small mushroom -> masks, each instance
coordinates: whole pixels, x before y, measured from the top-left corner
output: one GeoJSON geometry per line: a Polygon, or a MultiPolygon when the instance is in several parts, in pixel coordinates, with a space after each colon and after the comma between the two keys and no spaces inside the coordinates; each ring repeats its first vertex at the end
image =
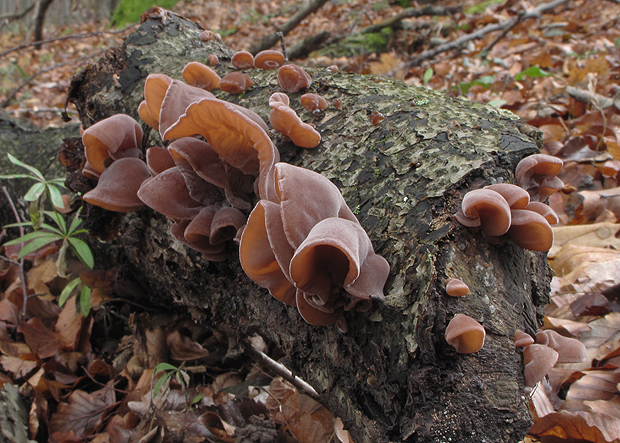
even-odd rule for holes
{"type": "Polygon", "coordinates": [[[553,230],[545,218],[538,213],[528,210],[513,210],[511,213],[511,224],[508,233],[509,238],[516,244],[522,248],[535,251],[548,251],[553,244],[553,230]]]}
{"type": "Polygon", "coordinates": [[[555,212],[550,206],[541,202],[533,201],[527,205],[525,209],[531,211],[535,212],[543,216],[547,221],[551,225],[559,223],[559,218],[555,212]]]}
{"type": "Polygon", "coordinates": [[[254,66],[259,69],[269,70],[270,69],[276,69],[280,67],[284,62],[284,56],[282,52],[274,50],[265,50],[260,52],[255,56],[254,61],[254,66]]]}
{"type": "Polygon", "coordinates": [[[511,224],[511,214],[509,205],[503,197],[498,193],[489,189],[479,189],[468,192],[462,200],[461,209],[455,215],[455,219],[466,227],[475,227],[480,226],[483,232],[491,236],[499,236],[507,232],[511,224]]]}
{"type": "Polygon", "coordinates": [[[563,183],[557,176],[563,166],[563,162],[559,158],[543,154],[535,154],[521,160],[518,164],[515,171],[515,177],[518,185],[528,191],[529,191],[533,198],[537,196],[539,201],[543,201],[550,195],[563,187],[563,183]]]}
{"type": "Polygon", "coordinates": [[[273,94],[270,100],[270,105],[272,109],[270,115],[270,122],[273,128],[287,137],[297,146],[307,148],[314,148],[320,143],[321,137],[319,133],[313,128],[301,120],[295,111],[286,104],[280,101],[282,95],[288,100],[286,95],[279,93],[277,99],[273,99],[273,94]]]}
{"type": "Polygon", "coordinates": [[[520,187],[512,184],[504,183],[499,183],[483,187],[486,189],[494,191],[500,194],[506,201],[511,209],[525,209],[530,201],[530,197],[529,193],[520,187]]]}
{"type": "Polygon", "coordinates": [[[558,353],[554,350],[545,345],[537,344],[531,344],[525,348],[523,353],[524,361],[524,379],[526,387],[533,387],[546,376],[556,363],[558,359],[558,353]]]}
{"type": "Polygon", "coordinates": [[[449,322],[445,332],[446,341],[455,348],[457,353],[467,354],[476,352],[483,347],[486,335],[485,330],[482,325],[472,318],[464,314],[456,314],[453,319],[449,322]]]}
{"type": "Polygon", "coordinates": [[[577,339],[563,336],[552,330],[546,330],[544,331],[539,331],[536,335],[536,342],[539,344],[545,345],[556,351],[558,354],[558,358],[557,363],[576,363],[586,361],[587,353],[585,345],[577,339]]]}
{"type": "Polygon", "coordinates": [[[515,332],[514,341],[516,347],[526,347],[536,342],[534,340],[529,334],[517,329],[515,332]]]}
{"type": "MultiPolygon", "coordinates": [[[[143,133],[141,127],[134,119],[127,115],[123,114],[116,114],[97,123],[86,129],[82,135],[86,159],[91,169],[101,175],[105,168],[112,160],[112,156],[123,150],[138,149],[141,145],[143,133]]],[[[123,155],[119,153],[119,158],[123,155]]]]}
{"type": "Polygon", "coordinates": [[[217,55],[215,54],[210,54],[208,57],[208,62],[210,66],[217,66],[219,63],[219,59],[217,55]]]}
{"type": "Polygon", "coordinates": [[[469,287],[463,282],[459,279],[453,278],[448,278],[445,283],[445,288],[446,292],[449,296],[456,297],[460,297],[465,295],[469,293],[469,287]]]}
{"type": "Polygon", "coordinates": [[[121,212],[134,212],[141,208],[144,204],[137,196],[139,189],[143,182],[149,178],[149,172],[145,162],[139,159],[138,158],[123,158],[113,162],[109,167],[102,172],[96,187],[84,195],[83,198],[88,203],[101,207],[110,211],[121,212]]]}
{"type": "Polygon", "coordinates": [[[220,82],[220,89],[231,94],[239,94],[247,90],[250,86],[254,85],[253,80],[246,74],[242,72],[235,71],[228,74],[223,77],[220,82]]]}
{"type": "Polygon", "coordinates": [[[212,40],[214,36],[214,33],[210,30],[205,30],[201,32],[200,31],[199,38],[202,42],[203,40],[203,42],[212,40]]]}
{"type": "Polygon", "coordinates": [[[220,82],[221,80],[219,75],[209,67],[199,62],[190,62],[183,68],[182,75],[187,84],[199,88],[209,91],[220,87],[220,82]]]}
{"type": "Polygon", "coordinates": [[[239,51],[234,54],[231,60],[232,65],[237,69],[248,69],[254,67],[254,56],[250,52],[246,51],[239,51]]]}
{"type": "Polygon", "coordinates": [[[319,113],[324,110],[328,107],[328,103],[322,96],[312,93],[305,93],[300,98],[300,102],[303,107],[309,112],[315,114],[319,113]]]}
{"type": "Polygon", "coordinates": [[[279,87],[286,92],[292,93],[297,92],[303,89],[310,87],[312,83],[312,78],[304,69],[297,65],[293,64],[288,64],[280,67],[278,71],[277,79],[279,87]]]}

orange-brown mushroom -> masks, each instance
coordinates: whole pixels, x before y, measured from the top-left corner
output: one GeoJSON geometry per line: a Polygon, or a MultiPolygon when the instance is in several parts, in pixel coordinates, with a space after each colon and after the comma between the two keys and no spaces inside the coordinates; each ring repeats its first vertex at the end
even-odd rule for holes
{"type": "Polygon", "coordinates": [[[305,93],[300,98],[300,103],[308,112],[316,114],[321,112],[327,108],[328,104],[326,100],[321,96],[313,93],[305,93]]]}
{"type": "Polygon", "coordinates": [[[209,67],[199,62],[190,62],[183,68],[182,75],[187,84],[199,88],[209,91],[220,87],[220,82],[221,80],[219,75],[209,67]]]}
{"type": "Polygon", "coordinates": [[[453,319],[449,322],[445,332],[446,341],[455,348],[457,353],[467,354],[476,352],[483,347],[486,335],[485,330],[482,325],[472,318],[464,314],[456,314],[453,319]]]}
{"type": "Polygon", "coordinates": [[[520,187],[512,184],[504,183],[500,183],[487,186],[483,188],[497,192],[505,199],[511,209],[525,209],[530,202],[530,197],[529,193],[520,187]]]}
{"type": "Polygon", "coordinates": [[[238,51],[232,56],[231,61],[232,65],[237,69],[248,69],[254,67],[254,56],[250,52],[246,51],[238,51]]]}
{"type": "Polygon", "coordinates": [[[279,87],[286,92],[292,93],[300,91],[301,89],[305,89],[311,86],[312,82],[312,78],[304,69],[297,65],[293,64],[288,64],[280,67],[278,71],[277,79],[279,87]]]}
{"type": "Polygon", "coordinates": [[[563,162],[558,158],[544,154],[534,154],[520,161],[515,171],[515,177],[518,185],[528,191],[529,191],[533,198],[537,197],[539,201],[544,201],[547,197],[563,187],[563,183],[560,179],[556,177],[563,167],[563,162]]]}
{"type": "Polygon", "coordinates": [[[511,224],[508,233],[509,238],[516,244],[525,249],[537,251],[548,251],[553,244],[553,230],[545,218],[541,215],[535,212],[527,210],[513,210],[511,213],[511,224]]]}
{"type": "Polygon", "coordinates": [[[308,148],[314,148],[320,143],[321,137],[319,133],[313,128],[301,120],[295,111],[282,101],[285,97],[288,102],[288,98],[285,94],[277,93],[270,98],[270,105],[272,109],[270,115],[270,122],[273,128],[287,137],[297,146],[308,148]]]}
{"type": "Polygon", "coordinates": [[[143,133],[141,127],[134,119],[127,115],[123,114],[116,114],[97,123],[85,130],[82,136],[86,159],[91,169],[100,175],[112,161],[113,157],[118,153],[119,158],[123,156],[119,151],[134,149],[139,149],[142,139],[143,133]]]}
{"type": "Polygon", "coordinates": [[[215,54],[210,54],[208,57],[208,62],[210,66],[215,66],[219,64],[219,59],[217,55],[215,54]]]}
{"type": "Polygon", "coordinates": [[[284,62],[284,56],[282,52],[274,50],[265,50],[260,52],[255,56],[254,61],[254,66],[257,68],[266,70],[279,68],[284,62]]]}
{"type": "Polygon", "coordinates": [[[585,345],[579,340],[561,335],[555,331],[551,330],[547,330],[543,331],[539,331],[536,335],[536,342],[539,344],[545,345],[556,351],[558,354],[558,358],[557,363],[574,363],[586,361],[587,353],[585,345]]]}
{"type": "Polygon", "coordinates": [[[459,279],[453,278],[448,278],[445,283],[445,288],[446,292],[449,296],[456,297],[460,297],[469,294],[469,287],[463,282],[459,279]]]}
{"type": "Polygon", "coordinates": [[[476,227],[480,226],[485,233],[491,236],[498,236],[507,232],[511,224],[511,214],[509,205],[503,197],[498,193],[489,189],[479,189],[468,192],[462,200],[461,208],[455,215],[455,219],[462,224],[469,227],[476,227]]]}
{"type": "Polygon", "coordinates": [[[547,221],[550,225],[557,224],[560,220],[555,212],[550,206],[541,202],[533,201],[526,206],[525,210],[533,211],[543,216],[547,221]]]}
{"type": "Polygon", "coordinates": [[[534,340],[529,334],[517,329],[515,332],[514,341],[516,347],[526,347],[536,342],[534,340]]]}
{"type": "Polygon", "coordinates": [[[231,94],[239,94],[247,90],[250,86],[254,85],[253,80],[246,74],[242,72],[235,71],[228,74],[223,77],[220,82],[220,89],[231,94]]]}
{"type": "Polygon", "coordinates": [[[147,149],[146,154],[146,162],[151,176],[155,176],[160,173],[166,170],[175,166],[174,160],[167,149],[159,146],[155,146],[147,149]]]}
{"type": "Polygon", "coordinates": [[[210,30],[205,30],[199,33],[199,39],[204,42],[205,41],[209,41],[213,39],[214,35],[214,33],[210,30]]]}
{"type": "Polygon", "coordinates": [[[554,350],[545,345],[537,344],[531,344],[525,348],[523,353],[524,361],[524,371],[525,387],[533,387],[546,376],[556,363],[558,359],[558,353],[554,350]]]}
{"type": "Polygon", "coordinates": [[[137,196],[139,189],[143,182],[149,178],[149,173],[146,164],[141,159],[129,157],[130,158],[123,158],[113,162],[109,167],[102,172],[96,187],[83,196],[84,201],[111,211],[120,212],[134,212],[141,208],[144,204],[137,196]]]}

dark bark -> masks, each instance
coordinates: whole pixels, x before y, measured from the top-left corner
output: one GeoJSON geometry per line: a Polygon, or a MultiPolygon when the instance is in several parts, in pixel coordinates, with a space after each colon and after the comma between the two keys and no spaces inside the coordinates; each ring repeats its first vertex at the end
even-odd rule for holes
{"type": "Polygon", "coordinates": [[[27,443],[33,441],[28,439],[28,413],[17,387],[15,385],[6,383],[0,389],[0,409],[2,412],[0,415],[0,443],[27,443]]]}
{"type": "MultiPolygon", "coordinates": [[[[43,41],[43,30],[44,26],[45,16],[50,5],[52,4],[53,0],[38,0],[37,5],[35,10],[34,33],[33,37],[35,42],[43,41]]],[[[42,45],[36,45],[34,49],[40,49],[42,45]]]]}
{"type": "MultiPolygon", "coordinates": [[[[243,275],[232,243],[227,262],[207,263],[200,255],[171,240],[168,220],[146,209],[125,217],[119,225],[119,238],[99,245],[100,263],[121,264],[121,276],[141,284],[151,303],[190,311],[200,321],[228,336],[231,347],[251,334],[258,334],[287,353],[286,364],[315,388],[329,409],[342,418],[356,442],[402,441],[519,442],[532,424],[527,399],[523,394],[522,359],[512,340],[516,328],[534,333],[549,292],[550,273],[544,254],[522,250],[511,243],[495,247],[452,220],[465,191],[498,181],[513,181],[516,162],[538,150],[540,134],[507,112],[388,79],[315,69],[311,91],[321,93],[331,104],[323,117],[313,117],[301,110],[298,94],[291,94],[292,105],[306,121],[313,121],[323,136],[321,145],[313,150],[300,149],[272,134],[281,151],[282,160],[320,172],[336,184],[370,236],[376,251],[389,261],[392,271],[385,288],[386,302],[375,305],[372,312],[348,315],[348,333],[342,334],[334,327],[313,327],[305,323],[294,309],[277,301],[243,275]],[[466,313],[480,321],[488,332],[485,348],[471,355],[459,355],[444,341],[445,326],[456,313],[466,313]],[[473,289],[467,297],[448,298],[443,288],[445,278],[458,276],[473,289]],[[387,118],[374,127],[367,116],[375,110],[387,118]],[[333,106],[333,100],[341,100],[340,110],[333,106]]],[[[215,41],[201,43],[198,28],[170,13],[164,23],[149,21],[127,39],[125,46],[110,50],[100,62],[89,67],[74,80],[71,94],[85,126],[121,111],[135,116],[146,74],[160,71],[178,79],[186,61],[205,61],[209,53],[216,53],[222,64],[215,69],[221,74],[226,73],[232,51],[215,41]]],[[[251,108],[267,121],[269,95],[277,90],[276,71],[249,70],[256,87],[240,96],[219,96],[251,108]]],[[[103,210],[87,216],[89,226],[111,226],[103,210]]]]}

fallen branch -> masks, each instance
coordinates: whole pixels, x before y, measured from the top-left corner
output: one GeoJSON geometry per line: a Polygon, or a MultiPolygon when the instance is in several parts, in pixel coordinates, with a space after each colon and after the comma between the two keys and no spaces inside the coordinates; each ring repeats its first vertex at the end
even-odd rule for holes
{"type": "Polygon", "coordinates": [[[23,18],[30,12],[34,9],[36,3],[34,3],[21,12],[10,14],[12,13],[1,15],[0,17],[0,21],[4,21],[5,20],[9,22],[19,20],[23,18]]]}
{"type": "MultiPolygon", "coordinates": [[[[418,66],[424,61],[430,59],[439,54],[447,51],[457,49],[463,46],[470,41],[479,39],[489,33],[506,29],[511,29],[520,18],[516,17],[509,20],[495,24],[490,24],[479,30],[470,34],[467,34],[453,41],[422,52],[419,56],[413,59],[407,67],[410,68],[418,66]]],[[[533,9],[525,13],[522,17],[522,21],[532,18],[538,18],[541,13],[567,2],[569,0],[555,0],[548,3],[544,3],[533,9]]]]}
{"type": "Polygon", "coordinates": [[[395,15],[379,23],[370,25],[364,28],[359,31],[360,34],[375,33],[380,31],[384,28],[393,27],[405,18],[409,18],[425,16],[442,16],[454,14],[462,11],[462,6],[450,7],[444,7],[432,5],[428,5],[422,8],[407,8],[395,15]]]}
{"type": "Polygon", "coordinates": [[[589,104],[593,105],[600,109],[605,109],[613,105],[614,101],[613,99],[596,93],[581,89],[571,86],[566,86],[566,92],[574,98],[579,101],[589,104]]]}
{"type": "Polygon", "coordinates": [[[113,31],[101,31],[85,33],[53,38],[37,42],[33,42],[24,44],[11,48],[0,53],[0,58],[6,55],[19,50],[31,47],[42,44],[50,43],[65,40],[72,39],[76,39],[87,38],[107,34],[115,34],[122,33],[135,27],[139,24],[132,24],[121,30],[113,31]]]}
{"type": "Polygon", "coordinates": [[[309,36],[291,46],[288,52],[288,56],[291,60],[305,57],[313,51],[319,49],[329,38],[331,34],[327,31],[324,31],[316,35],[309,36]]]}
{"type": "Polygon", "coordinates": [[[21,83],[17,88],[8,95],[4,102],[0,104],[0,108],[5,108],[15,97],[18,92],[35,78],[42,74],[63,66],[79,62],[88,59],[96,57],[104,53],[105,49],[96,53],[75,59],[53,65],[49,67],[40,70],[33,74],[28,78],[21,83]]]}
{"type": "Polygon", "coordinates": [[[277,28],[276,32],[268,35],[255,44],[251,45],[248,51],[255,54],[263,50],[268,49],[277,43],[280,39],[278,32],[285,36],[292,30],[305,18],[312,13],[316,12],[321,7],[329,0],[312,0],[311,2],[292,16],[290,20],[283,25],[277,28]]]}

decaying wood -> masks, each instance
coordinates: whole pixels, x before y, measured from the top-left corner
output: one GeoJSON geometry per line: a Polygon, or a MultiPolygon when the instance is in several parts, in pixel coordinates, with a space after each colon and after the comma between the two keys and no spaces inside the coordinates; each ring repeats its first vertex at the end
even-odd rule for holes
{"type": "Polygon", "coordinates": [[[0,415],[0,443],[28,443],[32,441],[28,437],[28,415],[26,407],[20,396],[17,386],[10,384],[4,384],[0,389],[0,409],[2,412],[0,415]]]}
{"type": "Polygon", "coordinates": [[[370,25],[358,31],[360,34],[375,33],[380,31],[385,28],[398,26],[403,19],[426,16],[442,16],[455,14],[463,10],[461,6],[451,7],[447,7],[432,5],[427,5],[420,8],[406,8],[397,14],[378,23],[370,25]]]}
{"type": "MultiPolygon", "coordinates": [[[[508,112],[383,78],[309,69],[315,80],[310,90],[324,96],[331,105],[322,116],[311,116],[300,107],[298,94],[291,94],[291,103],[303,119],[316,125],[323,138],[316,150],[299,149],[272,132],[283,161],[318,171],[338,186],[372,240],[375,250],[389,261],[392,270],[385,288],[386,302],[375,304],[371,312],[347,315],[348,332],[343,334],[334,327],[313,327],[305,323],[294,309],[279,302],[248,279],[239,266],[235,244],[229,245],[227,262],[210,263],[169,237],[169,221],[146,208],[122,218],[117,239],[97,244],[100,263],[121,264],[120,277],[140,284],[149,303],[191,311],[195,319],[226,335],[231,347],[255,333],[287,354],[287,365],[317,391],[325,405],[345,423],[356,442],[519,442],[532,424],[524,389],[522,355],[512,344],[515,328],[535,333],[548,297],[550,274],[544,254],[522,250],[513,244],[493,245],[452,220],[465,191],[492,183],[514,181],[514,168],[520,159],[537,151],[541,135],[508,112]],[[465,313],[480,321],[488,332],[484,349],[469,355],[459,355],[443,340],[446,324],[456,313],[465,313]],[[469,285],[472,293],[459,299],[448,297],[443,288],[447,277],[458,277],[469,285]],[[368,117],[375,110],[386,118],[374,127],[368,117]]],[[[214,52],[222,63],[215,68],[221,76],[229,70],[232,51],[216,41],[200,42],[198,27],[170,13],[164,23],[149,20],[127,39],[124,46],[110,50],[100,62],[89,67],[74,79],[71,94],[85,127],[120,111],[136,116],[146,74],[160,71],[178,79],[186,62],[203,61],[214,52]]],[[[268,97],[278,90],[275,71],[249,70],[256,86],[238,97],[219,92],[219,97],[253,109],[267,122],[269,113],[268,97]]],[[[104,211],[91,211],[84,222],[93,229],[114,226],[104,211]]],[[[146,146],[159,143],[152,130],[146,146]]],[[[139,297],[139,290],[123,296],[139,297]]]]}

